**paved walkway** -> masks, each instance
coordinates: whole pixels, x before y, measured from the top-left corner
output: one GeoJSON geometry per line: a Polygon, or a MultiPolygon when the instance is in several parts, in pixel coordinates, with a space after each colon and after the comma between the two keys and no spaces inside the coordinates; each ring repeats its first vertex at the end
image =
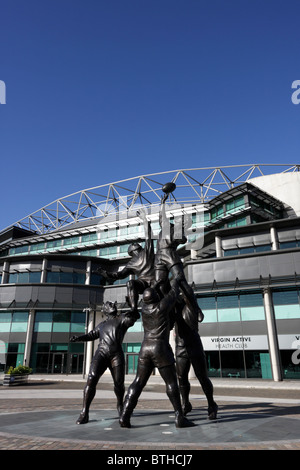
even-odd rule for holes
{"type": "MultiPolygon", "coordinates": [[[[207,421],[207,403],[197,380],[191,379],[191,402],[194,408],[187,416],[195,425],[190,428],[176,429],[174,422],[174,414],[170,403],[166,396],[165,387],[159,376],[152,376],[142,394],[131,420],[132,429],[120,429],[116,409],[116,402],[110,376],[104,374],[99,383],[97,393],[91,407],[89,423],[80,426],[75,423],[81,409],[83,391],[85,380],[82,376],[42,376],[32,375],[27,385],[12,387],[0,386],[0,450],[7,450],[104,450],[117,451],[150,450],[154,452],[158,450],[177,452],[182,450],[186,452],[207,449],[241,449],[246,450],[267,449],[300,450],[300,381],[285,381],[277,383],[271,381],[232,379],[213,379],[216,400],[219,406],[219,415],[216,421],[207,421]]],[[[126,388],[132,381],[134,376],[126,376],[126,388]]]]}

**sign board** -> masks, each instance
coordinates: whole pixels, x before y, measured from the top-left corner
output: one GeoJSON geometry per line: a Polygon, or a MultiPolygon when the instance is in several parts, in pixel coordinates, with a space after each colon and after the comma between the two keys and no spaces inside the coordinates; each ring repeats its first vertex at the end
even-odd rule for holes
{"type": "Polygon", "coordinates": [[[268,340],[266,335],[247,335],[243,336],[223,336],[205,337],[201,337],[204,349],[204,350],[208,351],[219,350],[257,350],[268,350],[268,340]]]}

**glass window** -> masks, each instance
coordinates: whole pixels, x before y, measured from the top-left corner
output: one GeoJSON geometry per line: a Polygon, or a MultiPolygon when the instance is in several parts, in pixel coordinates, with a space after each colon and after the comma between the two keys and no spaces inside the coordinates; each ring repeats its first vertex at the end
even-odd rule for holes
{"type": "Polygon", "coordinates": [[[242,226],[247,224],[247,220],[246,217],[239,217],[234,220],[230,222],[227,223],[227,227],[229,227],[242,226]]]}
{"type": "Polygon", "coordinates": [[[47,272],[46,282],[49,283],[59,283],[59,273],[57,272],[47,272]]]}
{"type": "Polygon", "coordinates": [[[232,249],[224,250],[224,256],[235,256],[239,255],[239,251],[236,247],[236,249],[232,249]]]}
{"type": "Polygon", "coordinates": [[[118,247],[116,246],[111,246],[113,247],[109,247],[109,254],[116,254],[118,250],[118,247]]]}
{"type": "MultiPolygon", "coordinates": [[[[90,250],[86,250],[76,253],[79,255],[93,257],[98,256],[98,250],[96,249],[92,249],[90,250]]],[[[73,252],[72,254],[74,254],[73,252]]]]}
{"type": "Polygon", "coordinates": [[[239,378],[244,378],[245,376],[244,364],[243,351],[221,351],[221,361],[222,377],[239,378]]]}
{"type": "Polygon", "coordinates": [[[40,283],[41,277],[41,272],[30,272],[29,275],[29,283],[40,283]]]}
{"type": "Polygon", "coordinates": [[[264,307],[263,302],[263,297],[261,293],[241,293],[240,296],[240,301],[241,315],[242,321],[263,320],[265,319],[264,307]]]}
{"type": "Polygon", "coordinates": [[[33,343],[32,348],[33,352],[49,352],[50,344],[48,343],[33,343]]]}
{"type": "Polygon", "coordinates": [[[15,367],[23,364],[24,358],[25,344],[23,343],[9,343],[8,346],[6,361],[6,368],[8,368],[11,366],[15,367]]]}
{"type": "Polygon", "coordinates": [[[247,378],[262,378],[261,353],[257,351],[246,351],[244,352],[245,356],[245,359],[247,378]]]}
{"type": "Polygon", "coordinates": [[[52,343],[50,348],[51,352],[58,352],[63,351],[61,352],[68,351],[68,344],[66,343],[52,343]]]}
{"type": "Polygon", "coordinates": [[[97,241],[98,237],[97,233],[89,233],[91,234],[86,234],[82,235],[81,240],[82,243],[91,243],[95,241],[97,241]]]}
{"type": "Polygon", "coordinates": [[[101,256],[103,257],[108,256],[108,249],[107,247],[105,248],[100,248],[100,258],[101,256]]]}
{"type": "Polygon", "coordinates": [[[125,346],[125,350],[129,353],[139,353],[141,347],[141,343],[127,343],[123,346],[125,346]]]}
{"type": "Polygon", "coordinates": [[[293,289],[289,290],[274,290],[273,293],[273,299],[274,305],[298,304],[299,302],[298,297],[298,293],[297,289],[293,289]]]}
{"type": "Polygon", "coordinates": [[[77,236],[73,237],[67,238],[63,240],[63,245],[66,246],[70,246],[75,245],[79,243],[79,236],[77,236]]]}
{"type": "Polygon", "coordinates": [[[241,196],[234,198],[226,203],[226,211],[229,212],[233,211],[244,206],[244,196],[241,196]]]}
{"type": "Polygon", "coordinates": [[[239,248],[239,254],[243,254],[254,253],[255,250],[254,247],[246,247],[244,248],[239,248]]]}
{"type": "Polygon", "coordinates": [[[280,249],[284,249],[297,247],[299,246],[299,242],[297,241],[291,241],[287,242],[280,242],[279,247],[280,245],[280,249]]]}
{"type": "Polygon", "coordinates": [[[6,312],[1,312],[0,315],[0,333],[3,333],[10,332],[10,328],[12,319],[12,313],[6,312]]]}
{"type": "Polygon", "coordinates": [[[16,273],[11,273],[9,274],[8,283],[17,283],[18,278],[18,274],[16,273]]]}
{"type": "Polygon", "coordinates": [[[278,319],[290,319],[295,318],[299,319],[300,317],[300,311],[299,304],[294,304],[296,305],[280,305],[274,306],[275,314],[275,318],[278,319]]]}
{"type": "Polygon", "coordinates": [[[61,272],[59,278],[59,282],[62,283],[73,283],[73,273],[69,272],[61,272]]]}
{"type": "Polygon", "coordinates": [[[300,379],[300,364],[295,364],[295,361],[292,360],[292,355],[293,351],[291,350],[282,350],[280,351],[282,367],[284,376],[284,379],[300,379]]]}
{"type": "Polygon", "coordinates": [[[106,279],[102,276],[100,274],[92,273],[91,275],[90,284],[93,285],[105,285],[106,283],[106,279]]]}
{"type": "Polygon", "coordinates": [[[236,226],[242,226],[247,225],[247,221],[246,217],[240,217],[236,219],[236,226]]]}
{"type": "Polygon", "coordinates": [[[12,320],[11,331],[14,332],[26,332],[27,330],[28,316],[28,312],[14,312],[13,315],[12,320]]]}
{"type": "Polygon", "coordinates": [[[59,240],[55,240],[49,241],[46,243],[46,248],[49,249],[53,249],[61,247],[62,243],[62,241],[60,238],[59,240]]]}
{"type": "Polygon", "coordinates": [[[13,249],[14,251],[15,252],[10,254],[19,254],[28,253],[29,249],[29,245],[25,246],[16,247],[13,249]]]}
{"type": "Polygon", "coordinates": [[[79,343],[70,343],[69,346],[69,352],[72,353],[84,353],[84,343],[81,343],[77,342],[79,343]]]}
{"type": "Polygon", "coordinates": [[[220,377],[221,375],[220,362],[220,355],[219,351],[206,351],[205,353],[207,360],[207,365],[208,373],[209,377],[220,377]]]}
{"type": "Polygon", "coordinates": [[[73,278],[72,283],[75,284],[85,284],[86,277],[85,273],[79,273],[75,272],[74,274],[73,272],[73,278]]]}
{"type": "Polygon", "coordinates": [[[69,332],[70,328],[70,312],[54,312],[53,315],[53,332],[69,332]]]}
{"type": "Polygon", "coordinates": [[[211,219],[214,219],[223,215],[223,206],[222,204],[212,209],[211,214],[211,219]]]}
{"type": "Polygon", "coordinates": [[[10,273],[9,276],[9,283],[23,284],[30,283],[39,283],[41,278],[41,272],[20,272],[18,273],[10,273]]]}
{"type": "Polygon", "coordinates": [[[35,315],[35,319],[34,330],[36,332],[51,332],[52,328],[52,320],[53,316],[52,312],[39,312],[37,311],[35,315]]]}
{"type": "Polygon", "coordinates": [[[43,242],[41,243],[34,244],[30,246],[30,251],[31,253],[40,251],[44,251],[45,249],[45,243],[43,242]]]}
{"type": "Polygon", "coordinates": [[[273,300],[275,315],[276,319],[300,318],[300,309],[297,289],[289,289],[285,290],[283,289],[281,290],[273,291],[273,300]]]}
{"type": "Polygon", "coordinates": [[[69,272],[48,272],[47,275],[47,283],[59,283],[80,284],[85,284],[85,280],[86,278],[85,273],[69,272]]]}
{"type": "Polygon", "coordinates": [[[71,315],[71,326],[70,331],[76,333],[84,333],[85,331],[86,314],[83,312],[72,312],[71,315]]]}
{"type": "Polygon", "coordinates": [[[238,296],[236,295],[226,295],[222,296],[218,296],[217,300],[218,310],[218,318],[219,322],[234,321],[240,321],[240,313],[238,301],[238,296]]]}
{"type": "Polygon", "coordinates": [[[201,297],[197,299],[198,304],[202,311],[203,311],[204,317],[203,323],[217,322],[217,314],[215,296],[210,296],[212,297],[201,297]]]}
{"type": "Polygon", "coordinates": [[[270,251],[271,249],[271,244],[267,244],[265,245],[256,246],[255,248],[255,252],[257,253],[259,252],[270,251]]]}
{"type": "Polygon", "coordinates": [[[139,332],[143,331],[142,325],[142,321],[143,320],[139,319],[134,323],[134,325],[128,329],[128,332],[139,332]]]}

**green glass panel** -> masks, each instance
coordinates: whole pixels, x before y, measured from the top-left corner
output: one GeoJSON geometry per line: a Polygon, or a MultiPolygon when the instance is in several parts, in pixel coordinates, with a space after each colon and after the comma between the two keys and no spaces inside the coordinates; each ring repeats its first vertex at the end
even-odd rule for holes
{"type": "Polygon", "coordinates": [[[64,343],[52,343],[50,348],[52,352],[61,351],[67,351],[68,349],[68,344],[64,343]]]}
{"type": "Polygon", "coordinates": [[[219,322],[238,321],[240,321],[240,313],[239,308],[228,308],[224,309],[218,309],[218,318],[219,322]]]}
{"type": "Polygon", "coordinates": [[[12,313],[8,312],[2,312],[4,313],[0,313],[0,324],[3,323],[8,323],[10,324],[12,320],[12,313]]]}
{"type": "Polygon", "coordinates": [[[269,353],[261,353],[260,356],[261,367],[262,377],[264,379],[272,379],[272,371],[271,366],[270,357],[269,353]]]}
{"type": "Polygon", "coordinates": [[[274,306],[275,315],[276,319],[290,319],[295,318],[299,319],[300,317],[300,309],[299,304],[295,305],[289,305],[291,304],[287,305],[280,305],[274,306]]]}
{"type": "Polygon", "coordinates": [[[203,324],[204,323],[213,323],[218,321],[217,316],[217,311],[215,310],[204,310],[202,309],[204,316],[203,324]]]}
{"type": "Polygon", "coordinates": [[[70,323],[64,323],[60,322],[62,323],[53,323],[53,332],[69,332],[70,328],[70,323]]]}
{"type": "Polygon", "coordinates": [[[280,305],[297,304],[299,303],[298,298],[298,293],[296,289],[287,290],[273,291],[273,301],[274,305],[280,305]]]}
{"type": "Polygon", "coordinates": [[[83,353],[84,351],[84,343],[70,343],[69,346],[69,352],[72,353],[83,353]]]}
{"type": "Polygon", "coordinates": [[[35,317],[34,331],[37,332],[51,332],[52,326],[52,319],[53,315],[52,312],[41,312],[37,311],[35,317]]]}
{"type": "Polygon", "coordinates": [[[142,330],[142,322],[140,318],[139,320],[137,320],[133,326],[128,329],[128,332],[141,332],[142,330]]]}
{"type": "Polygon", "coordinates": [[[264,307],[260,307],[259,306],[255,307],[242,307],[241,309],[241,313],[242,321],[243,321],[264,320],[265,318],[264,307]]]}

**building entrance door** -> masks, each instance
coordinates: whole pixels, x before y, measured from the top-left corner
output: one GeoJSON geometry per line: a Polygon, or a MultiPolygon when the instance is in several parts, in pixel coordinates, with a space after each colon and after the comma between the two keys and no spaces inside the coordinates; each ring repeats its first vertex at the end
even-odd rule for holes
{"type": "Polygon", "coordinates": [[[135,374],[137,370],[138,356],[138,354],[127,354],[126,369],[126,373],[129,374],[135,374]]]}
{"type": "Polygon", "coordinates": [[[78,353],[74,354],[71,354],[70,361],[70,373],[77,374],[79,374],[83,372],[83,366],[84,358],[84,354],[78,353]]]}
{"type": "Polygon", "coordinates": [[[61,353],[55,353],[53,354],[52,363],[52,367],[51,372],[54,374],[63,373],[65,372],[65,368],[67,356],[67,354],[61,353]]]}

